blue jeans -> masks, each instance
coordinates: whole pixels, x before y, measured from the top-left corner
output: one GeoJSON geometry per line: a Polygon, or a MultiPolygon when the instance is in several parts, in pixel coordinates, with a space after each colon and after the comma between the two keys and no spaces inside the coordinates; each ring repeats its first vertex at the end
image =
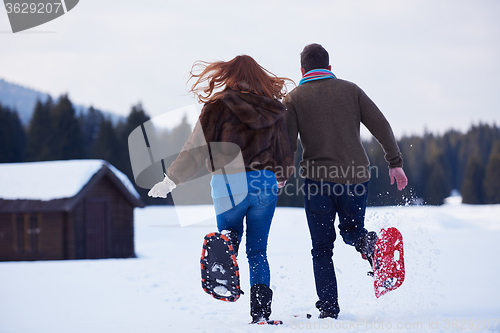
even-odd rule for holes
{"type": "Polygon", "coordinates": [[[339,230],[344,242],[355,247],[357,251],[361,252],[362,241],[367,232],[364,227],[368,182],[361,184],[340,184],[329,182],[322,182],[305,179],[305,209],[312,242],[312,248],[313,268],[317,293],[319,300],[316,304],[317,309],[333,312],[338,314],[340,310],[338,303],[337,283],[332,256],[336,234],[334,224],[337,213],[339,217],[339,230]]]}
{"type": "Polygon", "coordinates": [[[217,226],[219,231],[226,230],[230,230],[236,232],[240,242],[242,237],[244,228],[243,221],[246,216],[246,252],[250,270],[250,285],[263,284],[270,286],[270,271],[267,256],[267,243],[272,219],[276,208],[277,196],[276,190],[269,188],[248,192],[248,194],[236,194],[231,197],[214,198],[214,205],[217,216],[217,226]],[[232,206],[232,202],[240,202],[235,206],[228,210],[232,206]]]}

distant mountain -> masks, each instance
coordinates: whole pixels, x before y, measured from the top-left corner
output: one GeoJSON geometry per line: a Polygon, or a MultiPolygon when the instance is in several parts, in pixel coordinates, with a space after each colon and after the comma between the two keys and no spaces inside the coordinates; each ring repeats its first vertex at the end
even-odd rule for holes
{"type": "MultiPolygon", "coordinates": [[[[44,103],[50,95],[39,91],[6,81],[0,78],[0,104],[8,107],[17,111],[23,125],[27,125],[31,118],[37,99],[39,99],[44,103]]],[[[124,118],[123,117],[110,112],[101,111],[115,123],[124,118]]],[[[77,114],[80,114],[87,111],[88,107],[74,104],[74,107],[77,114]]],[[[52,97],[55,102],[59,99],[52,97]]],[[[99,107],[93,106],[97,109],[99,107]]]]}
{"type": "Polygon", "coordinates": [[[44,93],[28,88],[16,84],[10,83],[0,78],[0,104],[16,110],[23,124],[28,124],[34,109],[37,99],[44,101],[49,97],[49,94],[44,93]]]}

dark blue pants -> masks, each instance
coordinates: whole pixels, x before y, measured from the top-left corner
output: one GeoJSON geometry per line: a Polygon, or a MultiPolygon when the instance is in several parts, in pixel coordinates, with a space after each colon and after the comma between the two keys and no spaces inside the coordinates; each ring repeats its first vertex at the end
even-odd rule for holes
{"type": "Polygon", "coordinates": [[[315,306],[319,309],[339,314],[337,283],[332,256],[334,244],[336,237],[334,223],[337,213],[339,218],[339,230],[344,242],[355,247],[357,251],[361,251],[362,240],[367,233],[364,224],[368,186],[368,182],[361,184],[340,184],[329,182],[322,182],[305,179],[305,209],[312,241],[312,249],[313,267],[317,294],[319,299],[315,306]]]}

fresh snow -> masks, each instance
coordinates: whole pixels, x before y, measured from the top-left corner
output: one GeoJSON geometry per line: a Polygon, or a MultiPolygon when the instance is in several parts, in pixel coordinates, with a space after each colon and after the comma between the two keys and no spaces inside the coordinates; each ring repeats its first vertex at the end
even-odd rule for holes
{"type": "Polygon", "coordinates": [[[139,195],[130,181],[124,174],[108,163],[102,160],[65,160],[61,161],[32,162],[26,163],[0,163],[0,198],[8,200],[22,199],[47,201],[55,199],[68,198],[75,196],[105,164],[107,165],[133,195],[139,198],[139,195]]]}
{"type": "Polygon", "coordinates": [[[249,281],[244,240],[240,250],[239,261],[243,294],[236,303],[221,302],[207,295],[201,288],[199,263],[204,234],[217,230],[214,222],[204,222],[180,228],[175,209],[200,218],[212,214],[212,206],[150,207],[135,210],[136,224],[136,252],[139,258],[127,259],[22,262],[0,262],[0,332],[5,333],[102,333],[253,332],[303,332],[334,330],[341,332],[483,332],[500,331],[500,288],[498,282],[500,274],[500,242],[500,205],[473,206],[454,203],[438,207],[426,206],[367,208],[367,228],[375,230],[395,226],[403,233],[405,248],[406,279],[402,287],[379,298],[375,298],[372,279],[366,275],[369,266],[352,247],[345,245],[338,235],[334,258],[338,281],[341,312],[338,320],[317,320],[316,299],[310,252],[310,240],[304,210],[299,208],[278,208],[271,229],[268,252],[271,269],[271,286],[274,291],[273,312],[271,319],[283,319],[284,325],[269,327],[249,325],[249,281]]]}

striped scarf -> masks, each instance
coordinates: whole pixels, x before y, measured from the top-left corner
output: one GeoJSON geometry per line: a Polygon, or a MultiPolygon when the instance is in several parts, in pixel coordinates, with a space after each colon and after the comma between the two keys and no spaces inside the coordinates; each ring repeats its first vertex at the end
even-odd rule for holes
{"type": "Polygon", "coordinates": [[[330,71],[326,69],[316,69],[309,71],[303,75],[302,79],[300,80],[299,85],[303,84],[304,83],[316,80],[324,79],[328,78],[332,78],[336,79],[336,76],[330,71]]]}

